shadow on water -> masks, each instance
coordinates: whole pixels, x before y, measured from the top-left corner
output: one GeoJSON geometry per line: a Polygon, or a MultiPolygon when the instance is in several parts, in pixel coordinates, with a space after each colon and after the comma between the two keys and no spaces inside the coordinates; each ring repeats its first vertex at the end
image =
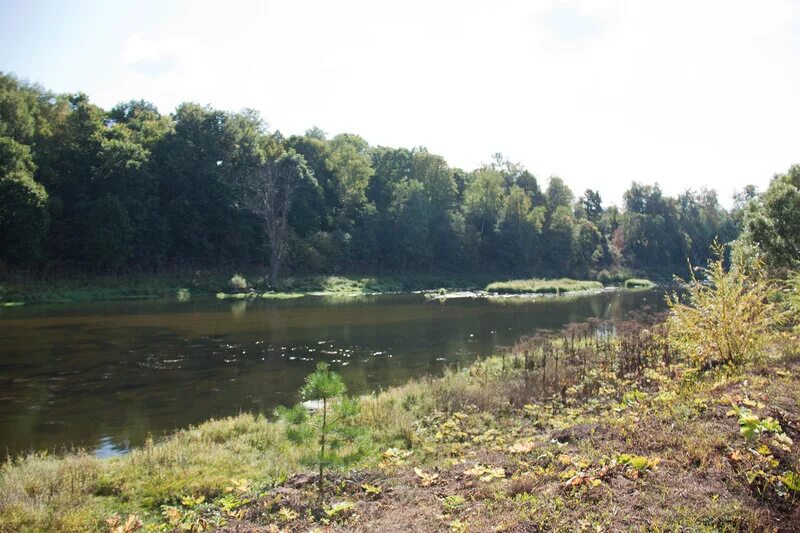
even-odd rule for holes
{"type": "Polygon", "coordinates": [[[116,302],[0,309],[0,449],[13,453],[33,449],[59,450],[72,446],[86,446],[102,456],[123,453],[147,438],[208,419],[244,411],[269,412],[278,404],[296,402],[298,387],[317,361],[327,361],[343,375],[351,393],[361,393],[404,382],[412,377],[441,372],[443,364],[465,364],[515,342],[522,335],[592,318],[619,318],[646,307],[664,308],[661,291],[618,291],[571,297],[518,300],[455,299],[443,302],[429,301],[419,294],[369,296],[350,299],[315,297],[286,300],[223,301],[215,300],[116,302]]]}

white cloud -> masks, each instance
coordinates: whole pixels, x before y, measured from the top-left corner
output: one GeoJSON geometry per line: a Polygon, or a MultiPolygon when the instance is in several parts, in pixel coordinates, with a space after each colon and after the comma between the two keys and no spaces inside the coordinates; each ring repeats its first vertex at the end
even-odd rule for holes
{"type": "Polygon", "coordinates": [[[796,129],[800,116],[796,95],[800,93],[799,5],[791,2],[508,2],[496,3],[459,1],[386,3],[362,1],[253,2],[189,4],[178,20],[168,20],[130,35],[119,52],[118,63],[97,86],[84,89],[104,106],[128,98],[147,98],[169,111],[180,101],[192,100],[228,109],[258,108],[274,129],[296,134],[315,124],[332,133],[357,132],[374,144],[413,146],[424,145],[461,167],[472,168],[498,150],[525,164],[542,179],[557,172],[578,192],[587,187],[599,188],[606,198],[617,201],[631,180],[659,181],[668,193],[705,185],[717,188],[723,198],[750,182],[764,186],[772,174],[799,160],[796,129]]]}

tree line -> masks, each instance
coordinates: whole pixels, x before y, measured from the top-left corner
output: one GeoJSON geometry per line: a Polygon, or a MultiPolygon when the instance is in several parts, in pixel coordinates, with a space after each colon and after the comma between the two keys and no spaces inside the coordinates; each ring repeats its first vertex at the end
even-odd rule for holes
{"type": "Polygon", "coordinates": [[[271,130],[255,111],[228,112],[187,102],[167,116],[146,101],[129,101],[104,111],[83,94],[56,94],[7,74],[0,74],[0,261],[9,269],[23,268],[43,272],[118,272],[264,265],[274,276],[324,273],[495,272],[522,276],[547,275],[595,277],[625,269],[666,274],[686,272],[687,259],[704,264],[715,237],[725,242],[735,239],[745,225],[746,205],[758,196],[751,186],[739,195],[735,209],[723,209],[715,191],[704,189],[669,197],[657,185],[631,184],[620,207],[604,204],[599,193],[590,189],[576,195],[559,176],[541,182],[525,168],[497,154],[477,169],[465,171],[423,148],[374,147],[354,133],[331,136],[317,128],[288,137],[271,130]]]}

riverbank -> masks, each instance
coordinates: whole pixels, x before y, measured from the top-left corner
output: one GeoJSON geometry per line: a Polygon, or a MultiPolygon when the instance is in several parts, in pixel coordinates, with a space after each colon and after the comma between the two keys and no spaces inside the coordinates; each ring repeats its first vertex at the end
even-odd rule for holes
{"type": "Polygon", "coordinates": [[[272,287],[263,275],[247,271],[237,274],[245,283],[232,286],[233,274],[226,272],[197,272],[188,273],[152,275],[70,277],[45,279],[18,274],[8,275],[0,281],[0,307],[45,303],[79,303],[97,301],[148,299],[189,299],[194,296],[229,298],[290,298],[305,295],[356,295],[426,291],[444,294],[461,291],[465,292],[555,294],[573,291],[597,290],[606,286],[626,287],[625,278],[602,281],[558,279],[541,279],[510,281],[497,281],[505,278],[498,274],[454,275],[441,274],[415,275],[369,276],[352,275],[292,277],[282,279],[272,287]]]}
{"type": "Polygon", "coordinates": [[[208,422],[115,458],[99,459],[80,451],[60,457],[37,453],[9,461],[0,468],[0,531],[106,531],[117,515],[121,526],[143,522],[144,530],[307,531],[316,527],[362,531],[471,531],[587,528],[591,530],[624,529],[787,530],[798,521],[800,410],[800,359],[795,339],[786,338],[770,347],[768,359],[754,366],[698,373],[660,339],[658,322],[629,322],[611,324],[596,321],[568,327],[562,333],[525,339],[506,354],[493,357],[463,369],[453,368],[440,378],[424,378],[362,398],[359,422],[371,433],[372,452],[353,470],[330,476],[328,483],[332,496],[319,508],[314,493],[314,478],[299,462],[298,450],[286,440],[283,425],[261,415],[247,414],[208,422]]]}
{"type": "Polygon", "coordinates": [[[245,271],[239,274],[245,283],[239,286],[232,286],[231,281],[234,274],[230,272],[198,272],[164,275],[96,276],[44,279],[18,275],[10,275],[0,282],[0,305],[47,303],[76,303],[93,301],[159,298],[190,298],[194,296],[215,296],[219,294],[321,294],[328,295],[385,293],[443,289],[448,290],[462,289],[467,290],[482,288],[496,277],[491,275],[460,276],[450,275],[344,276],[317,276],[284,278],[272,287],[263,275],[245,271]]]}

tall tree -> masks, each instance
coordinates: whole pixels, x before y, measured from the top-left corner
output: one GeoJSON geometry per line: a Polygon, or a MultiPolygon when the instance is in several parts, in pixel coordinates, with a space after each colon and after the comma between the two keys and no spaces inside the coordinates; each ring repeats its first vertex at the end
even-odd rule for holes
{"type": "Polygon", "coordinates": [[[241,182],[241,192],[236,205],[253,213],[263,225],[270,247],[270,282],[274,285],[277,281],[288,251],[289,237],[289,217],[294,193],[302,183],[313,179],[301,155],[295,154],[287,154],[268,162],[243,176],[241,182]]]}

